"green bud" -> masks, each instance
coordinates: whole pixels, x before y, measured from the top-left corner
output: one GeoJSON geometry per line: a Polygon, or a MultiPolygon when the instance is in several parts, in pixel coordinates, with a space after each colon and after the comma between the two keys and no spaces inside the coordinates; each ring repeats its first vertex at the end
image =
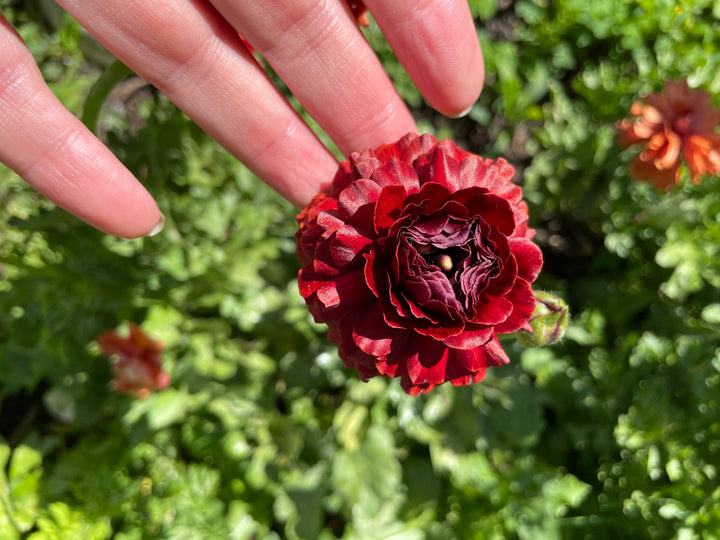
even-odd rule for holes
{"type": "Polygon", "coordinates": [[[525,347],[538,347],[552,344],[560,340],[566,331],[569,319],[569,310],[565,301],[550,293],[542,291],[534,291],[536,303],[535,311],[529,322],[532,332],[521,330],[516,333],[518,343],[525,347]]]}

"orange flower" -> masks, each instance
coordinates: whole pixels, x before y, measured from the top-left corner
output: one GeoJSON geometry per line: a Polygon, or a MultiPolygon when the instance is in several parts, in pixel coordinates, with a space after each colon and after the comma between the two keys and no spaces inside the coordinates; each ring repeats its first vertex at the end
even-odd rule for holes
{"type": "Polygon", "coordinates": [[[618,123],[618,144],[625,148],[641,143],[645,146],[630,165],[630,174],[639,180],[649,181],[659,188],[668,190],[678,182],[681,159],[685,159],[694,183],[699,183],[699,176],[717,174],[720,170],[720,134],[715,132],[720,123],[720,110],[712,107],[710,94],[705,91],[690,89],[686,80],[678,81],[667,81],[663,92],[650,94],[643,101],[633,103],[630,112],[636,118],[623,120],[618,123]]]}
{"type": "Polygon", "coordinates": [[[165,347],[161,342],[151,339],[144,331],[134,324],[129,324],[129,337],[123,337],[113,330],[104,332],[97,338],[97,342],[104,355],[117,357],[112,367],[115,375],[113,382],[115,389],[120,392],[132,394],[139,398],[147,397],[151,392],[162,390],[168,386],[170,381],[169,376],[163,372],[160,354],[165,347]]]}

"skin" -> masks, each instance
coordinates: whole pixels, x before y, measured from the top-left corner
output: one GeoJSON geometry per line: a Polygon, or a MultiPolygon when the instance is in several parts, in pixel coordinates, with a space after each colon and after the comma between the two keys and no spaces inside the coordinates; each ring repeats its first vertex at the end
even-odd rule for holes
{"type": "MultiPolygon", "coordinates": [[[[345,154],[394,141],[417,126],[342,0],[58,0],[59,4],[118,58],[169,97],[199,125],[268,184],[293,203],[303,207],[333,177],[338,163],[281,95],[240,40],[238,32],[265,58],[309,113],[345,154]]],[[[162,213],[143,186],[88,129],[59,102],[46,85],[30,53],[12,27],[0,15],[0,143],[0,159],[42,194],[64,209],[104,232],[128,238],[146,235],[162,221],[162,213]]],[[[444,115],[457,116],[470,107],[480,94],[484,74],[481,52],[466,0],[365,0],[366,5],[398,57],[429,103],[444,115]]]]}

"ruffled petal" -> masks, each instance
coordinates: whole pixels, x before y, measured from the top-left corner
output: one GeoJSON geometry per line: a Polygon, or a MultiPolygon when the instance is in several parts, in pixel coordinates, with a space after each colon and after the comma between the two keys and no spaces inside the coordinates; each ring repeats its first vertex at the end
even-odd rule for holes
{"type": "Polygon", "coordinates": [[[484,345],[494,336],[494,331],[491,325],[480,329],[465,330],[455,336],[451,336],[443,340],[443,342],[447,347],[454,349],[459,349],[465,351],[475,349],[484,345]]]}
{"type": "Polygon", "coordinates": [[[523,238],[508,238],[508,242],[515,262],[517,265],[517,275],[521,278],[531,283],[536,279],[539,274],[543,264],[543,257],[540,248],[535,244],[523,238]]]}
{"type": "Polygon", "coordinates": [[[407,194],[419,192],[420,186],[416,170],[408,163],[393,157],[386,163],[375,170],[372,174],[372,181],[376,183],[380,188],[390,185],[395,185],[400,184],[405,186],[407,194]]]}
{"type": "Polygon", "coordinates": [[[337,230],[335,235],[329,242],[329,247],[332,259],[336,266],[344,268],[357,262],[359,257],[365,248],[373,243],[372,233],[348,225],[344,225],[337,230]]]}
{"type": "Polygon", "coordinates": [[[357,212],[364,206],[374,203],[377,199],[380,193],[380,187],[373,181],[360,179],[354,182],[341,192],[338,198],[338,209],[342,212],[345,217],[354,215],[357,212]]]}
{"type": "Polygon", "coordinates": [[[408,357],[407,362],[407,371],[410,379],[414,385],[435,385],[446,382],[445,373],[447,363],[449,355],[449,350],[441,343],[428,339],[423,339],[419,344],[415,353],[408,357]]]}
{"type": "Polygon", "coordinates": [[[388,185],[381,189],[381,192],[375,205],[375,209],[373,219],[374,229],[377,234],[381,235],[394,224],[402,211],[404,202],[407,196],[407,192],[404,186],[400,185],[388,185]]]}
{"type": "Polygon", "coordinates": [[[524,327],[532,316],[535,309],[535,298],[529,283],[522,279],[518,279],[513,289],[505,298],[512,304],[513,308],[511,314],[502,322],[494,326],[496,333],[501,334],[512,333],[524,327]]]}

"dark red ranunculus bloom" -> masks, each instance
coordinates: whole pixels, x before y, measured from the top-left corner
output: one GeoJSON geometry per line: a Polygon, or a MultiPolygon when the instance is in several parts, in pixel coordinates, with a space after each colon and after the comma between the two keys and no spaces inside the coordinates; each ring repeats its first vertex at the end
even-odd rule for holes
{"type": "Polygon", "coordinates": [[[510,182],[515,170],[504,160],[484,159],[463,150],[450,141],[439,142],[431,135],[408,134],[396,143],[356,153],[342,163],[331,185],[316,197],[298,217],[298,254],[303,265],[299,275],[299,289],[316,321],[328,324],[330,340],[338,344],[341,358],[348,367],[356,368],[364,380],[379,375],[401,378],[403,390],[413,395],[425,392],[444,382],[463,385],[483,380],[486,368],[509,362],[496,336],[526,328],[536,306],[531,286],[542,266],[542,253],[531,241],[535,231],[526,226],[528,215],[520,187],[510,182]]]}

